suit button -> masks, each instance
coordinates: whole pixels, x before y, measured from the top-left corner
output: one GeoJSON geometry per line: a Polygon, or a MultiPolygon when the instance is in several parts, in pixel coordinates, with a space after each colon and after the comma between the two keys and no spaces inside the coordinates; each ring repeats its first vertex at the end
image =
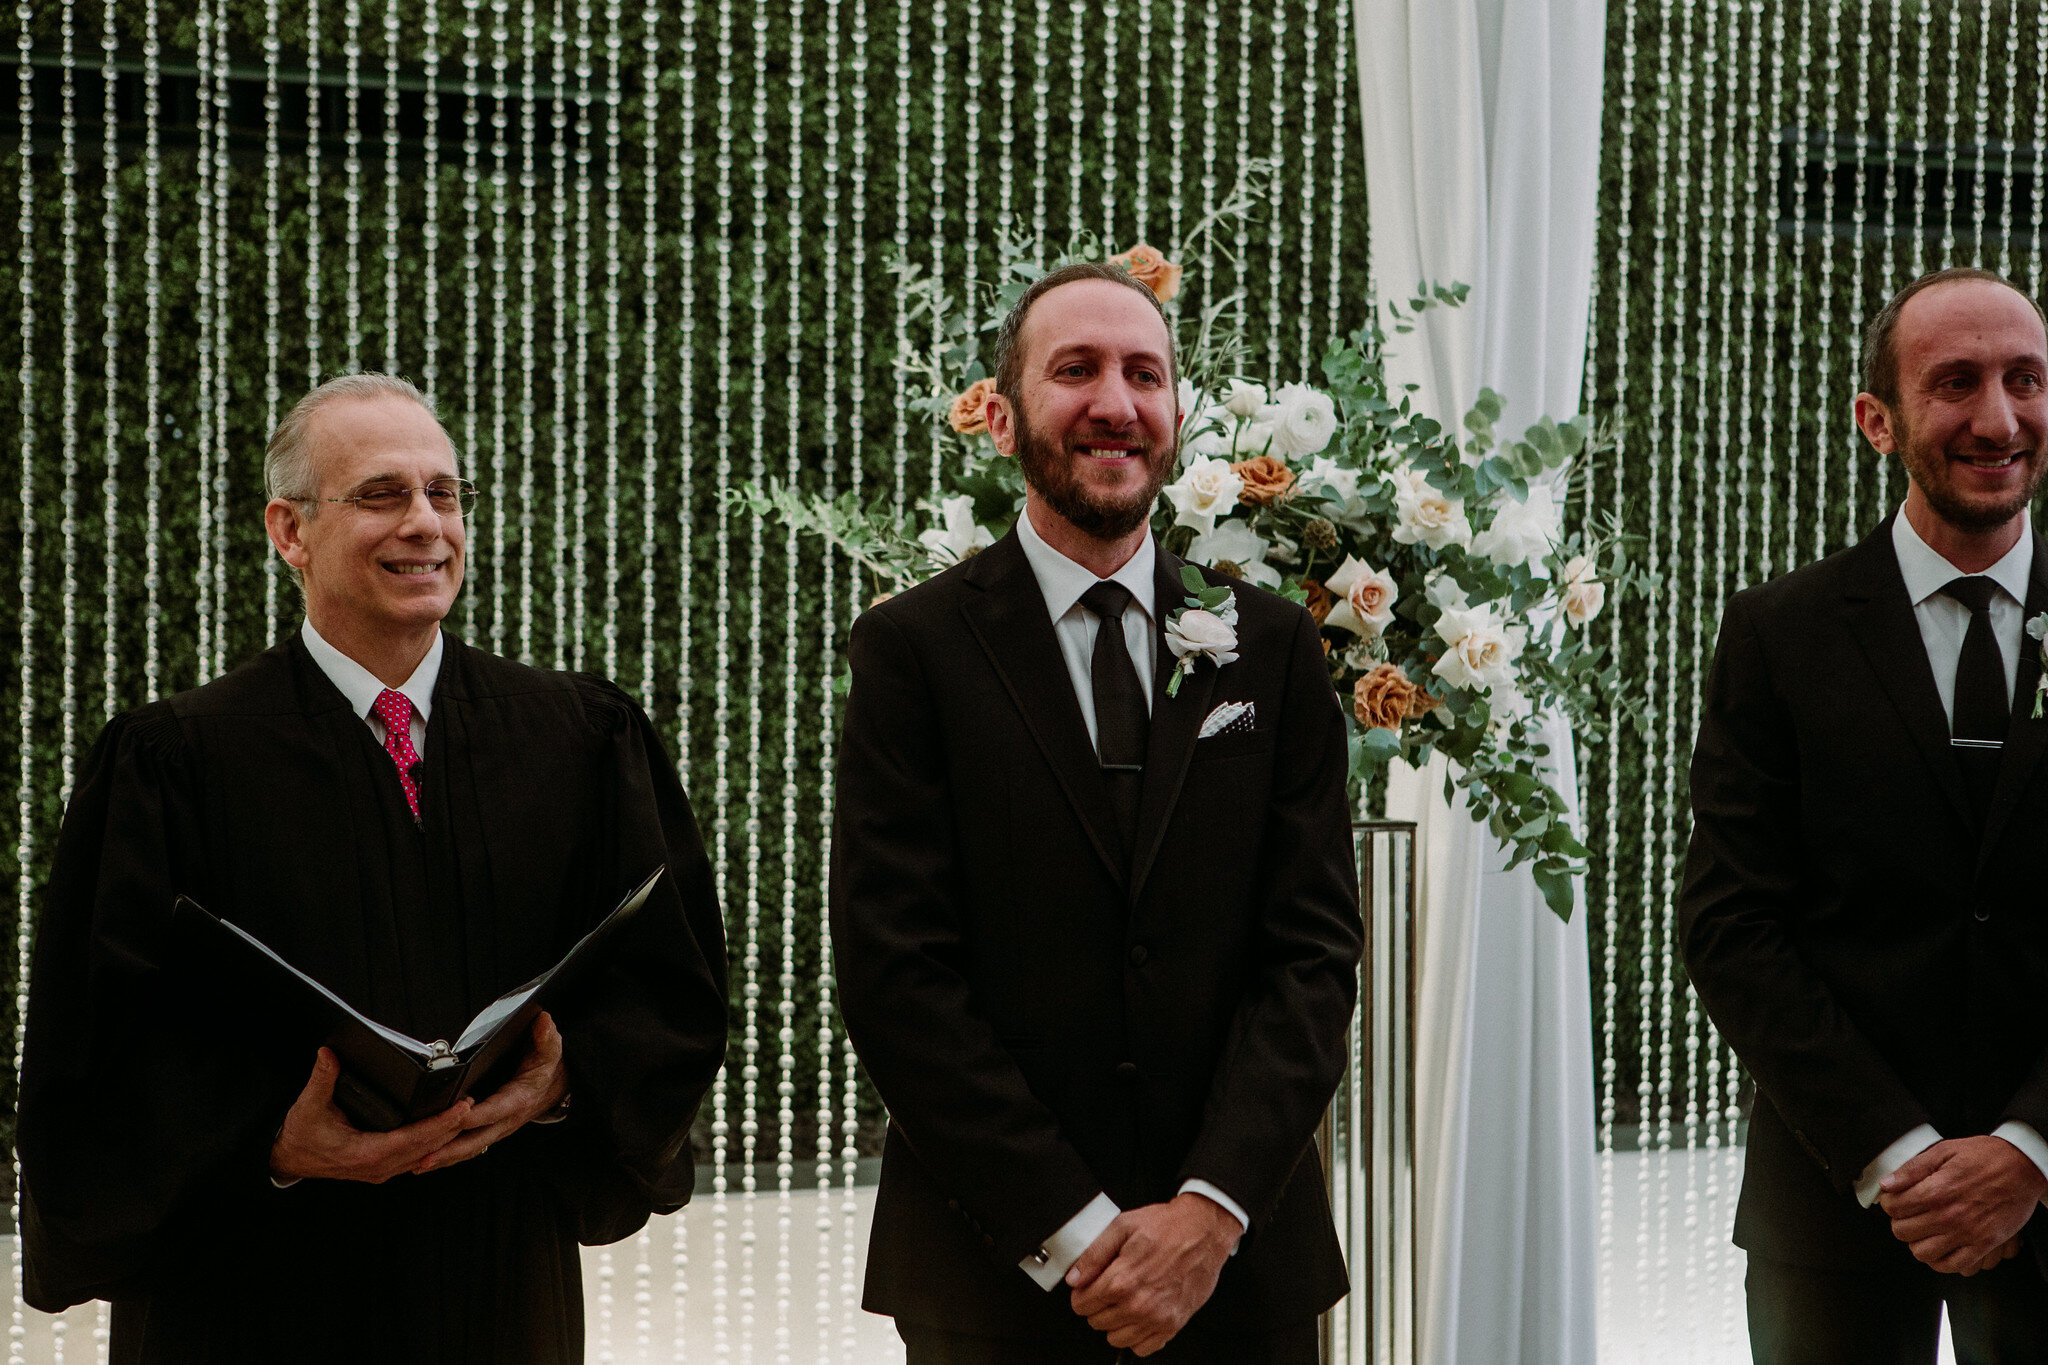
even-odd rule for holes
{"type": "Polygon", "coordinates": [[[1125,1079],[1135,1079],[1139,1073],[1139,1068],[1135,1063],[1127,1061],[1118,1064],[1115,1069],[1118,1076],[1125,1079]]]}
{"type": "Polygon", "coordinates": [[[1132,946],[1129,953],[1129,962],[1132,967],[1142,967],[1148,959],[1147,949],[1141,944],[1132,946]]]}
{"type": "Polygon", "coordinates": [[[947,1204],[948,1209],[956,1213],[960,1212],[960,1205],[957,1199],[948,1199],[947,1204]]]}
{"type": "Polygon", "coordinates": [[[1983,905],[1978,905],[1974,911],[1974,918],[1979,922],[1985,922],[1989,920],[1991,916],[1989,908],[1983,905]]]}

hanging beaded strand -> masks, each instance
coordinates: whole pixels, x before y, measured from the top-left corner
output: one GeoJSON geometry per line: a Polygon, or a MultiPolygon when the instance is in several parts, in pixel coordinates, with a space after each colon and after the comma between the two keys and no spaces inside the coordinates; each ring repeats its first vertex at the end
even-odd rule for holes
{"type": "MultiPolygon", "coordinates": [[[[833,1170],[834,1058],[832,945],[828,917],[819,915],[815,1043],[817,1050],[814,1175],[817,1202],[813,1317],[819,1361],[824,1361],[834,1319],[833,1221],[828,1215],[833,1170]]],[[[826,0],[822,52],[824,64],[821,242],[821,371],[828,376],[840,373],[839,342],[841,38],[840,0],[826,0]]],[[[816,686],[819,745],[817,839],[819,876],[816,886],[817,905],[829,903],[836,720],[833,686],[816,686]]],[[[829,544],[821,548],[817,679],[828,680],[838,677],[838,631],[837,554],[829,544]]],[[[831,501],[838,493],[839,412],[837,382],[823,384],[820,436],[820,495],[831,501]]],[[[975,176],[969,175],[969,202],[972,206],[975,176]]],[[[975,256],[971,241],[968,257],[970,273],[975,256]]],[[[978,48],[979,24],[969,52],[978,48]]],[[[1005,85],[1005,109],[1010,97],[1005,85]]]]}
{"type": "Polygon", "coordinates": [[[1946,5],[1949,21],[1947,38],[1948,66],[1944,106],[1944,156],[1948,172],[1944,177],[1942,229],[1940,263],[1945,266],[1955,261],[1957,192],[1957,177],[1954,173],[1958,149],[1957,142],[1961,111],[1962,3],[1946,5]]]}
{"type": "Polygon", "coordinates": [[[1047,252],[1046,234],[1049,144],[1050,49],[1052,40],[1050,16],[1050,0],[1034,0],[1033,102],[1034,150],[1032,161],[1033,215],[1033,251],[1036,258],[1042,259],[1047,252]]]}
{"type": "MultiPolygon", "coordinates": [[[[522,0],[520,17],[520,129],[518,297],[519,359],[518,397],[519,517],[519,662],[531,666],[537,662],[534,635],[535,614],[534,571],[537,486],[536,467],[537,432],[535,422],[537,294],[537,110],[538,17],[535,0],[522,0]]],[[[615,669],[607,668],[606,676],[615,676],[615,669]]]]}
{"type": "MultiPolygon", "coordinates": [[[[1807,329],[1804,318],[1804,304],[1810,281],[1805,236],[1809,232],[1807,168],[1809,152],[1808,122],[1813,89],[1811,74],[1813,55],[1810,8],[1802,6],[1799,11],[1799,36],[1794,52],[1796,81],[1789,136],[1795,139],[1787,152],[1792,158],[1793,191],[1792,234],[1788,243],[1790,258],[1788,345],[1786,359],[1788,434],[1793,438],[1786,453],[1787,473],[1793,487],[1800,486],[1799,459],[1801,424],[1806,412],[1802,400],[1807,329]]],[[[1800,499],[1789,499],[1784,510],[1787,560],[1796,564],[1800,554],[1795,520],[1803,505],[1800,499]]]]}
{"type": "MultiPolygon", "coordinates": [[[[1299,263],[1298,295],[1295,302],[1299,344],[1297,374],[1303,383],[1311,378],[1311,320],[1313,316],[1313,272],[1305,267],[1314,246],[1316,195],[1307,189],[1316,185],[1318,139],[1315,114],[1319,103],[1318,32],[1319,23],[1317,0],[1304,0],[1304,51],[1301,84],[1301,171],[1299,263]]],[[[1337,178],[1341,178],[1343,167],[1341,161],[1333,164],[1337,178]]],[[[1279,275],[1276,270],[1274,289],[1278,290],[1279,275]]]]}
{"type": "MultiPolygon", "coordinates": [[[[264,242],[264,436],[276,429],[281,401],[282,305],[280,268],[282,249],[281,212],[281,87],[279,70],[281,53],[279,0],[265,0],[265,29],[263,47],[265,61],[264,242]]],[[[263,551],[265,644],[277,640],[279,607],[279,569],[276,555],[267,544],[263,551]]]]}
{"type": "MultiPolygon", "coordinates": [[[[147,0],[144,11],[145,227],[145,372],[144,423],[145,473],[144,586],[145,592],[144,701],[158,701],[161,685],[161,391],[161,284],[162,240],[161,236],[160,57],[156,0],[147,0]]],[[[26,174],[28,157],[21,159],[26,174]]],[[[24,365],[30,353],[24,347],[24,365]]]]}
{"type": "Polygon", "coordinates": [[[77,125],[75,79],[75,0],[63,0],[60,16],[62,74],[60,113],[61,238],[60,353],[62,360],[60,399],[60,492],[62,555],[60,804],[67,803],[73,786],[77,743],[79,674],[78,570],[80,557],[78,544],[79,418],[80,398],[78,373],[79,285],[77,125]]]}
{"type": "MultiPolygon", "coordinates": [[[[463,454],[476,468],[482,367],[480,325],[481,275],[481,174],[480,43],[482,32],[479,17],[480,0],[463,0],[464,76],[463,201],[463,454]]],[[[477,620],[483,593],[474,586],[467,595],[467,634],[472,641],[479,638],[477,620]]],[[[474,539],[467,548],[470,559],[482,565],[474,539]]],[[[504,497],[503,487],[491,488],[494,505],[504,497]]],[[[476,536],[477,521],[472,517],[466,528],[472,537],[476,536]]]]}
{"type": "MultiPolygon", "coordinates": [[[[1204,38],[1203,79],[1202,173],[1201,177],[1202,205],[1198,222],[1206,221],[1216,207],[1219,184],[1217,173],[1219,89],[1221,66],[1219,51],[1221,19],[1220,0],[1204,0],[1203,33],[1204,38]]],[[[1205,300],[1220,298],[1224,293],[1215,272],[1213,257],[1214,233],[1203,234],[1200,254],[1196,260],[1197,272],[1203,284],[1205,300]]],[[[1182,244],[1176,235],[1173,256],[1182,256],[1182,244]]]]}
{"type": "Polygon", "coordinates": [[[551,353],[550,384],[551,467],[554,518],[552,552],[554,616],[552,668],[581,667],[580,650],[571,650],[572,618],[579,621],[584,611],[580,593],[572,597],[569,585],[570,442],[569,333],[571,329],[568,172],[569,159],[568,32],[564,0],[554,0],[549,36],[551,58],[550,135],[551,197],[548,216],[551,305],[548,329],[551,353]]]}
{"type": "Polygon", "coordinates": [[[1272,85],[1269,95],[1271,176],[1268,189],[1269,201],[1266,238],[1268,250],[1266,341],[1266,366],[1269,383],[1277,384],[1281,378],[1280,359],[1282,325],[1281,302],[1283,223],[1282,203],[1286,147],[1284,128],[1286,109],[1283,93],[1288,87],[1285,64],[1288,29],[1285,0],[1269,0],[1272,16],[1269,24],[1272,85]]]}
{"type": "MultiPolygon", "coordinates": [[[[964,45],[965,64],[963,113],[965,121],[963,148],[965,153],[962,245],[963,273],[961,299],[964,306],[973,309],[978,293],[980,255],[982,250],[980,224],[980,164],[984,79],[982,71],[984,0],[967,0],[968,37],[964,45]]],[[[934,237],[944,235],[942,225],[934,237]]]]}
{"type": "MultiPolygon", "coordinates": [[[[910,352],[908,321],[911,304],[905,285],[905,268],[909,267],[910,65],[911,0],[898,0],[896,17],[897,50],[895,69],[895,223],[892,264],[893,285],[894,354],[900,357],[910,352]]],[[[900,523],[909,509],[908,444],[908,376],[902,367],[892,366],[893,509],[900,523]]],[[[937,492],[938,472],[935,466],[932,472],[933,493],[937,492]]]]}
{"type": "MultiPolygon", "coordinates": [[[[1086,0],[1070,0],[1069,9],[1073,23],[1070,53],[1070,169],[1073,203],[1073,221],[1078,227],[1083,221],[1080,207],[1082,182],[1085,176],[1081,136],[1086,123],[1082,96],[1086,74],[1087,38],[1090,27],[1085,18],[1086,0]]],[[[1121,9],[1115,0],[1102,0],[1099,22],[1092,28],[1101,47],[1099,58],[1102,70],[1117,72],[1117,39],[1121,9]]],[[[1117,147],[1116,79],[1097,83],[1103,101],[1101,145],[1110,156],[1117,147]]],[[[1115,179],[1105,174],[1098,177],[1097,188],[1102,200],[1104,247],[1115,246],[1115,179]]]]}
{"type": "Polygon", "coordinates": [[[1187,137],[1186,98],[1187,0],[1173,0],[1169,37],[1169,151],[1168,240],[1173,256],[1178,259],[1184,202],[1185,160],[1183,150],[1187,137]]]}
{"type": "MultiPolygon", "coordinates": [[[[2037,97],[2033,102],[2033,136],[2032,250],[2029,260],[2029,295],[2038,298],[2042,283],[2044,244],[2044,213],[2048,213],[2048,101],[2037,97]]],[[[2048,5],[2036,6],[2036,34],[2035,59],[2032,70],[2038,73],[2048,69],[2048,5]]]]}
{"type": "Polygon", "coordinates": [[[383,21],[384,55],[384,87],[382,103],[384,158],[384,241],[382,251],[385,293],[383,367],[386,373],[400,373],[399,279],[399,127],[400,117],[398,0],[386,0],[383,21]]]}
{"type": "MultiPolygon", "coordinates": [[[[1884,124],[1885,202],[1882,275],[1878,282],[1877,297],[1889,296],[1897,276],[1897,243],[1899,235],[1895,219],[1900,158],[1898,79],[1897,66],[1898,56],[1902,51],[1903,0],[1891,0],[1888,40],[1884,48],[1888,64],[1884,124]]],[[[1881,508],[1889,506],[1890,459],[1880,456],[1875,461],[1876,503],[1881,508]]],[[[2048,117],[2048,107],[2037,102],[2037,118],[2048,117]]],[[[2043,7],[2044,24],[2048,24],[2048,7],[2043,7]]],[[[2048,47],[2044,47],[2042,56],[2048,60],[2048,47]]],[[[2048,37],[2048,28],[2044,28],[2044,37],[2048,37]]]]}
{"type": "MultiPolygon", "coordinates": [[[[1137,34],[1135,114],[1137,150],[1135,172],[1133,242],[1149,241],[1151,186],[1152,69],[1154,56],[1154,31],[1153,0],[1138,0],[1137,34]]],[[[1106,136],[1104,143],[1106,160],[1112,164],[1118,150],[1114,136],[1106,136]]]]}
{"type": "Polygon", "coordinates": [[[555,515],[555,654],[552,667],[584,670],[584,595],[569,593],[569,331],[573,314],[569,309],[569,25],[564,0],[557,0],[547,35],[551,60],[547,157],[551,175],[547,213],[547,257],[549,276],[549,420],[555,515]]]}
{"type": "Polygon", "coordinates": [[[642,9],[642,212],[641,271],[642,364],[641,397],[642,454],[640,579],[641,591],[641,705],[651,715],[655,707],[655,622],[658,413],[657,333],[658,275],[657,232],[659,219],[657,157],[659,118],[659,9],[650,2],[642,9]]]}
{"type": "Polygon", "coordinates": [[[360,107],[360,0],[344,0],[344,75],[345,107],[344,140],[345,267],[344,284],[346,371],[355,373],[361,369],[362,328],[361,274],[361,220],[362,182],[360,107]]]}
{"type": "MultiPolygon", "coordinates": [[[[782,543],[784,561],[782,765],[781,812],[782,827],[777,1028],[777,1233],[775,1358],[779,1365],[791,1363],[793,1198],[795,1164],[797,863],[799,819],[798,706],[800,694],[800,564],[797,528],[786,523],[782,543]]],[[[790,489],[799,488],[802,469],[802,365],[804,256],[804,14],[801,0],[791,0],[788,18],[790,35],[786,103],[785,253],[788,260],[785,333],[785,482],[790,489]]]]}
{"type": "MultiPolygon", "coordinates": [[[[1848,337],[1859,337],[1863,329],[1866,284],[1867,170],[1869,160],[1871,23],[1857,24],[1853,125],[1854,171],[1852,192],[1849,278],[1844,292],[1848,303],[1848,337]]],[[[1859,506],[1860,471],[1865,458],[1863,444],[1851,423],[1840,423],[1835,439],[1845,455],[1845,525],[1851,535],[1860,534],[1862,522],[1859,506]]]]}
{"type": "Polygon", "coordinates": [[[212,97],[215,136],[213,142],[214,285],[213,302],[215,377],[211,474],[215,515],[213,531],[211,599],[215,614],[210,674],[215,677],[227,671],[227,531],[229,438],[227,414],[230,343],[228,221],[230,169],[228,137],[229,117],[227,31],[225,3],[214,7],[215,34],[212,97]]]}
{"type": "Polygon", "coordinates": [[[307,360],[306,383],[308,390],[318,386],[322,377],[322,305],[321,208],[322,172],[321,145],[322,121],[319,0],[306,0],[306,167],[307,201],[305,253],[305,307],[307,360]]]}
{"type": "MultiPolygon", "coordinates": [[[[928,177],[931,269],[934,286],[943,282],[945,274],[946,225],[945,220],[945,129],[947,45],[946,40],[946,5],[935,5],[930,12],[932,61],[929,77],[932,105],[931,119],[927,127],[930,140],[928,177]]],[[[943,432],[939,423],[928,423],[929,494],[935,503],[942,493],[943,432]]],[[[932,341],[935,349],[944,342],[939,314],[934,312],[932,341]]],[[[971,240],[965,254],[972,256],[971,240]]]]}
{"type": "MultiPolygon", "coordinates": [[[[35,386],[36,377],[35,279],[37,233],[35,205],[33,42],[31,0],[17,0],[17,106],[19,122],[17,197],[19,324],[18,412],[20,537],[19,558],[20,611],[17,656],[18,766],[16,860],[17,902],[15,1019],[26,1019],[34,900],[37,705],[37,525],[35,386]]],[[[8,1365],[24,1365],[27,1334],[23,1288],[22,1238],[9,1239],[12,1294],[8,1365]]],[[[18,1147],[10,1154],[13,1173],[12,1206],[13,1226],[22,1227],[20,1158],[18,1147]]],[[[13,1063],[17,1084],[22,1070],[25,1029],[14,1030],[13,1063]]],[[[153,48],[155,10],[153,0],[148,10],[153,48]]]]}
{"type": "MultiPolygon", "coordinates": [[[[1759,496],[1759,580],[1770,578],[1774,571],[1775,426],[1779,366],[1771,356],[1761,367],[1763,382],[1759,409],[1761,420],[1759,496]]],[[[1773,6],[1771,22],[1768,121],[1770,176],[1766,183],[1776,186],[1786,172],[1784,140],[1777,132],[1791,113],[1785,108],[1784,55],[1786,40],[1783,8],[1773,6]]],[[[1778,335],[1778,301],[1780,252],[1776,246],[1774,230],[1767,228],[1762,241],[1764,280],[1761,293],[1765,316],[1759,333],[1766,338],[1778,335]]],[[[1792,538],[1788,527],[1788,545],[1792,538]]]]}
{"type": "MultiPolygon", "coordinates": [[[[1833,302],[1837,292],[1835,245],[1836,199],[1835,184],[1837,120],[1840,92],[1841,0],[1828,0],[1826,36],[1819,53],[1826,72],[1822,93],[1822,183],[1820,231],[1820,265],[1816,295],[1815,411],[1826,425],[1835,410],[1832,399],[1834,318],[1833,302]]],[[[1814,488],[1813,558],[1826,555],[1830,505],[1829,488],[1832,461],[1827,452],[1836,444],[1834,432],[1824,429],[1817,431],[1814,488]]],[[[1851,480],[1845,496],[1854,500],[1854,460],[1850,460],[1845,476],[1851,480]]]]}
{"type": "Polygon", "coordinates": [[[577,0],[574,160],[576,167],[574,182],[573,348],[571,446],[572,597],[577,607],[571,615],[570,665],[579,671],[585,667],[590,566],[587,530],[589,497],[590,391],[590,311],[591,243],[593,62],[592,7],[588,0],[577,0]]]}
{"type": "Polygon", "coordinates": [[[1913,241],[1911,276],[1916,278],[1926,272],[1925,249],[1927,234],[1926,199],[1929,105],[1932,62],[1932,31],[1933,5],[1919,5],[1916,14],[1917,33],[1916,96],[1913,105],[1916,113],[1914,142],[1913,209],[1912,225],[1913,241]]]}
{"type": "Polygon", "coordinates": [[[492,653],[504,654],[508,630],[506,554],[509,493],[505,422],[507,403],[508,314],[509,198],[508,145],[510,87],[506,78],[509,67],[508,0],[490,0],[492,88],[491,203],[491,394],[490,435],[492,482],[499,495],[491,502],[491,531],[484,560],[490,583],[491,611],[490,636],[492,653]]]}
{"type": "MultiPolygon", "coordinates": [[[[1974,243],[1971,255],[1972,265],[1984,268],[1984,240],[1988,225],[1986,213],[1990,150],[1988,143],[1990,110],[1989,62],[1991,31],[1991,0],[1980,0],[1977,49],[1978,64],[1975,88],[1973,153],[1977,168],[1973,180],[1973,196],[1971,226],[1974,243]]],[[[1951,15],[1959,33],[1960,13],[1951,15]]],[[[1952,165],[1957,156],[1952,142],[1950,153],[1952,165]]]]}
{"type": "MultiPolygon", "coordinates": [[[[1343,192],[1346,175],[1346,129],[1349,119],[1341,115],[1331,120],[1331,173],[1330,177],[1328,294],[1325,345],[1340,335],[1340,311],[1343,298],[1343,266],[1346,256],[1343,239],[1345,221],[1343,192]]],[[[1348,108],[1347,89],[1351,65],[1349,40],[1353,21],[1350,0],[1333,0],[1335,39],[1334,66],[1330,106],[1338,111],[1348,108]]],[[[1589,398],[1582,406],[1583,411],[1592,412],[1589,398]]]]}
{"type": "MultiPolygon", "coordinates": [[[[2014,275],[2011,250],[2013,231],[2009,221],[2015,207],[2015,180],[2017,115],[2020,99],[2018,79],[2019,26],[2009,13],[2005,29],[2004,98],[1997,103],[2004,113],[1999,153],[2001,165],[2001,225],[1996,228],[1998,243],[1998,273],[2009,279],[2014,275]]],[[[1982,232],[1991,224],[1980,199],[1976,216],[1982,232]]],[[[1988,47],[1989,17],[1987,10],[1985,21],[1985,40],[1988,47]]],[[[1986,89],[1981,98],[1988,102],[1990,93],[1986,89]]]]}
{"type": "Polygon", "coordinates": [[[201,0],[195,18],[198,75],[196,180],[194,199],[197,215],[197,270],[194,285],[197,343],[195,437],[197,552],[194,611],[196,630],[195,685],[207,682],[213,647],[214,614],[211,603],[213,506],[209,473],[214,374],[212,307],[214,237],[211,211],[214,125],[209,95],[212,59],[212,26],[210,0],[201,0]]]}
{"type": "MultiPolygon", "coordinates": [[[[422,257],[421,291],[423,312],[421,387],[430,399],[438,398],[440,366],[440,312],[441,278],[439,264],[440,220],[440,96],[438,85],[441,39],[438,0],[424,0],[423,32],[424,104],[425,124],[423,136],[424,174],[422,180],[424,198],[421,227],[422,257]]],[[[466,449],[462,456],[468,458],[474,453],[466,449]]]]}
{"type": "Polygon", "coordinates": [[[119,238],[120,187],[119,183],[118,38],[115,0],[106,0],[102,22],[102,170],[103,295],[102,308],[103,414],[103,477],[101,488],[104,569],[102,637],[103,721],[111,720],[119,708],[119,526],[122,423],[119,408],[119,345],[122,334],[119,238]]]}
{"type": "MultiPolygon", "coordinates": [[[[733,221],[733,40],[734,0],[718,0],[716,201],[717,205],[716,273],[715,422],[715,594],[713,700],[713,772],[714,778],[713,863],[718,905],[730,906],[732,781],[731,694],[732,663],[732,531],[730,506],[722,495],[732,485],[733,221]]],[[[722,1358],[730,1354],[729,1169],[733,1161],[733,1136],[729,1113],[732,1062],[730,1045],[712,1089],[713,1183],[713,1333],[716,1354],[722,1358]]]]}
{"type": "MultiPolygon", "coordinates": [[[[678,463],[675,484],[677,495],[677,712],[675,728],[677,770],[687,778],[692,774],[694,578],[696,466],[695,339],[696,242],[697,238],[696,91],[698,53],[696,0],[683,0],[680,9],[680,144],[678,158],[678,291],[679,337],[677,361],[678,463]]],[[[671,1306],[673,1318],[671,1359],[685,1359],[689,1279],[688,1219],[673,1218],[671,1306]]],[[[583,29],[579,43],[586,56],[579,61],[580,138],[587,136],[588,75],[587,52],[588,5],[578,3],[583,29]]],[[[587,153],[579,141],[579,163],[587,168],[587,153]]],[[[588,270],[579,257],[579,287],[588,270]]],[[[579,172],[580,184],[588,184],[586,170],[579,172]]]]}

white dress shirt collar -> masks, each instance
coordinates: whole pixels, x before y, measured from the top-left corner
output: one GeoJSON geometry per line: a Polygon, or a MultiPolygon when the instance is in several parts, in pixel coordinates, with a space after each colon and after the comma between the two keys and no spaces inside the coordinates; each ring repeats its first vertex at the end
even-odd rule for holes
{"type": "MultiPolygon", "coordinates": [[[[308,619],[302,625],[301,638],[312,658],[349,703],[358,716],[367,719],[378,696],[385,690],[385,686],[374,674],[321,637],[308,619]]],[[[443,637],[438,630],[428,652],[406,682],[396,689],[411,701],[421,724],[428,720],[444,649],[443,637]]]]}
{"type": "MultiPolygon", "coordinates": [[[[1099,580],[1093,571],[1073,561],[1047,543],[1036,530],[1027,511],[1019,511],[1017,530],[1021,546],[1045,599],[1050,619],[1058,623],[1099,580]]],[[[1123,585],[1148,618],[1157,622],[1155,583],[1156,546],[1149,530],[1140,546],[1109,579],[1123,585]]]]}
{"type": "MultiPolygon", "coordinates": [[[[1893,544],[1911,605],[1918,606],[1963,573],[1924,542],[1912,527],[1902,506],[1893,520],[1893,544]]],[[[2015,602],[2025,607],[2034,550],[2032,530],[2025,528],[2015,545],[1999,560],[1981,573],[2002,588],[2015,602]]]]}

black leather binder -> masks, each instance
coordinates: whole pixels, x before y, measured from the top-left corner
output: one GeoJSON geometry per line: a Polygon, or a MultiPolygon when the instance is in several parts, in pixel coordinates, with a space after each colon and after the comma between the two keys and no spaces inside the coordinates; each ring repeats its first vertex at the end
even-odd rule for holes
{"type": "Polygon", "coordinates": [[[342,1066],[334,1100],[351,1122],[364,1131],[386,1131],[441,1112],[468,1094],[487,1095],[511,1075],[525,1052],[533,1020],[542,1010],[554,1008],[602,954],[606,945],[647,899],[666,869],[658,865],[552,967],[494,1000],[471,1021],[456,1040],[421,1041],[371,1019],[236,924],[216,917],[188,897],[179,896],[173,913],[185,931],[215,954],[225,954],[232,972],[255,979],[267,994],[280,995],[312,1017],[342,1066]]]}

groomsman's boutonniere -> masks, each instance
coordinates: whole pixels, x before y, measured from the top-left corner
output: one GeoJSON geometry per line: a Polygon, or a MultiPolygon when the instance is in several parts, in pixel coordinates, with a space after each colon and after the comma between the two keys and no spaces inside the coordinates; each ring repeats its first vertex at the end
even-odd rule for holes
{"type": "Polygon", "coordinates": [[[1218,668],[1237,660],[1236,609],[1233,594],[1228,587],[1210,586],[1197,569],[1189,565],[1183,569],[1182,579],[1189,592],[1185,605],[1165,621],[1165,640],[1178,661],[1166,687],[1168,697],[1176,696],[1183,675],[1191,671],[1196,660],[1206,657],[1218,668]]]}
{"type": "Polygon", "coordinates": [[[2048,696],[2048,613],[2042,613],[2034,617],[2025,624],[2026,633],[2038,643],[2042,667],[2042,674],[2038,683],[2031,715],[2032,719],[2042,719],[2044,711],[2044,696],[2048,696]]]}

